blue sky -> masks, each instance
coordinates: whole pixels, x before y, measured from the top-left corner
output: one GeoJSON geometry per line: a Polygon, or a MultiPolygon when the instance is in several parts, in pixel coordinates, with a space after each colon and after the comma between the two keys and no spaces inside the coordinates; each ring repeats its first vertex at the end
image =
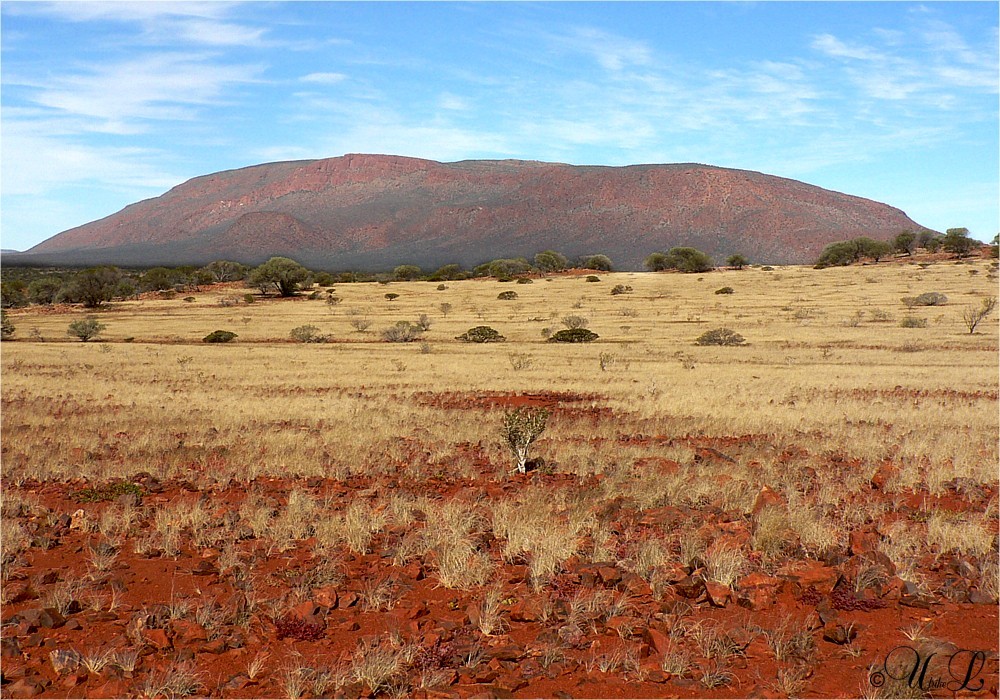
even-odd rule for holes
{"type": "Polygon", "coordinates": [[[358,152],[389,153],[449,161],[471,158],[510,158],[592,164],[696,162],[766,172],[889,203],[932,229],[967,226],[976,237],[989,241],[1000,229],[998,193],[998,4],[994,2],[394,3],[4,2],[2,9],[0,228],[3,248],[25,249],[65,229],[106,216],[198,175],[270,161],[329,157],[358,152]]]}

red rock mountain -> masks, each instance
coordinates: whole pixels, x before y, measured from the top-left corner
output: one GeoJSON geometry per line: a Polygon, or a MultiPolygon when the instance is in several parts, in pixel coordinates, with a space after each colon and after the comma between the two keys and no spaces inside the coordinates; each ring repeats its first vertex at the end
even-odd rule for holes
{"type": "Polygon", "coordinates": [[[693,246],[712,255],[718,263],[734,252],[760,263],[809,263],[827,243],[863,235],[886,240],[904,229],[922,229],[898,209],[876,202],[761,173],[693,164],[641,165],[622,167],[586,166],[508,160],[447,163],[384,155],[350,155],[322,160],[270,163],[193,178],[159,197],[138,202],[109,217],[61,233],[29,250],[25,256],[64,264],[101,262],[123,265],[198,264],[221,258],[254,263],[282,254],[316,269],[387,269],[406,262],[429,268],[453,262],[469,266],[499,257],[529,256],[548,248],[572,256],[597,253],[609,255],[617,269],[641,269],[645,255],[679,245],[693,246]]]}

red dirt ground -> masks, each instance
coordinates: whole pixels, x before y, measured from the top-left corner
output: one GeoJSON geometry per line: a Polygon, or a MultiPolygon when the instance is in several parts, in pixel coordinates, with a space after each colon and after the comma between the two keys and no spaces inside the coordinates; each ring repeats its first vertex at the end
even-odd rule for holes
{"type": "MultiPolygon", "coordinates": [[[[873,481],[869,497],[893,504],[885,521],[861,526],[851,534],[849,547],[815,558],[791,556],[769,573],[757,566],[731,588],[706,582],[701,564],[667,566],[656,589],[624,564],[637,540],[667,537],[679,527],[693,524],[710,541],[748,545],[750,514],[726,511],[720,497],[698,505],[641,509],[626,499],[594,504],[608,520],[620,551],[612,561],[592,562],[573,556],[540,592],[531,587],[525,562],[503,563],[499,544],[487,530],[479,544],[500,564],[493,579],[502,586],[505,631],[483,636],[476,623],[483,590],[450,590],[440,585],[432,556],[395,565],[390,550],[408,533],[392,525],[379,532],[368,555],[354,555],[346,547],[331,561],[315,554],[312,537],[283,552],[271,551],[239,522],[238,509],[246,498],[280,506],[296,486],[336,507],[398,491],[474,502],[510,496],[529,485],[598,489],[604,477],[532,472],[497,482],[494,469],[473,480],[439,476],[416,482],[401,478],[259,479],[250,484],[232,483],[194,472],[190,481],[160,481],[140,473],[130,480],[142,487],[141,507],[200,500],[212,513],[206,528],[231,528],[240,562],[222,567],[219,549],[199,548],[185,535],[178,556],[133,552],[132,542],[152,530],[152,517],[144,513],[106,571],[93,568],[91,552],[104,538],[78,528],[81,508],[94,520],[116,500],[82,504],[79,495],[90,483],[26,483],[6,488],[38,503],[10,515],[30,534],[31,546],[10,566],[2,622],[2,691],[4,697],[119,697],[140,695],[146,684],[172,668],[190,668],[198,674],[194,695],[229,698],[288,697],[287,670],[298,665],[330,669],[349,663],[359,644],[411,642],[419,649],[395,687],[374,689],[356,680],[324,691],[337,697],[620,697],[856,697],[892,651],[903,645],[930,662],[924,685],[934,697],[998,697],[998,602],[978,590],[975,563],[954,555],[925,556],[926,590],[907,585],[875,545],[892,519],[914,517],[935,505],[952,510],[982,510],[997,489],[971,494],[952,491],[936,499],[914,492],[895,502],[873,481]],[[627,595],[629,606],[613,615],[572,619],[572,601],[596,591],[627,595]],[[134,648],[140,656],[131,671],[110,664],[89,672],[74,655],[134,648]],[[801,644],[778,662],[764,632],[787,624],[801,644]],[[373,581],[383,581],[393,600],[389,609],[368,610],[363,595],[373,581]],[[663,670],[663,656],[679,650],[690,655],[690,672],[675,675],[663,670]],[[889,574],[867,586],[854,586],[860,567],[875,561],[889,574]],[[88,592],[56,598],[53,593],[77,578],[87,581],[88,592]],[[900,630],[926,625],[928,640],[910,641],[900,630]],[[260,652],[268,655],[260,673],[251,680],[247,666],[260,652]],[[705,674],[723,664],[722,683],[707,688],[705,674]],[[604,672],[616,654],[627,655],[626,667],[604,672]],[[420,688],[421,673],[438,672],[434,687],[420,688]],[[198,611],[209,600],[215,601],[217,615],[200,617],[198,611]],[[701,628],[705,644],[695,644],[692,630],[701,628]],[[965,688],[954,691],[971,667],[965,688]],[[931,680],[953,684],[933,689],[931,680]]],[[[601,415],[600,396],[551,393],[515,395],[425,394],[418,400],[440,408],[472,410],[525,405],[601,415]]],[[[767,436],[687,436],[673,439],[695,449],[695,461],[724,461],[767,436]]],[[[670,471],[678,463],[651,458],[641,468],[670,471]]],[[[667,437],[624,436],[625,441],[669,445],[667,437]]],[[[765,487],[753,510],[781,497],[765,487]]]]}

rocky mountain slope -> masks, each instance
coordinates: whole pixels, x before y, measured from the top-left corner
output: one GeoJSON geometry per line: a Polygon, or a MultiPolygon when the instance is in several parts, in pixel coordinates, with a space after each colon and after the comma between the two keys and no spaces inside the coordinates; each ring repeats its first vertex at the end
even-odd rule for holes
{"type": "Polygon", "coordinates": [[[886,239],[905,229],[922,228],[899,210],[880,203],[765,174],[694,164],[638,165],[623,167],[585,166],[523,161],[467,161],[448,163],[394,156],[353,154],[322,160],[271,163],[197,177],[158,197],[138,202],[109,217],[60,233],[18,257],[68,264],[102,262],[122,265],[197,264],[220,258],[255,263],[274,255],[287,255],[312,268],[381,270],[407,262],[430,268],[453,261],[468,267],[496,257],[528,256],[551,247],[569,256],[600,253],[610,256],[618,269],[639,269],[648,253],[684,244],[706,251],[719,262],[737,251],[757,263],[811,263],[826,243],[862,235],[886,239]]]}

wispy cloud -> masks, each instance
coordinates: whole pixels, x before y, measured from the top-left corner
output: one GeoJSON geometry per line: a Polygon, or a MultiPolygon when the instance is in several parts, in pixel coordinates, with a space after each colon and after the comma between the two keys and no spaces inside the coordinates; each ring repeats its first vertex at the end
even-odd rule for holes
{"type": "Polygon", "coordinates": [[[347,74],[336,72],[313,72],[299,78],[299,82],[329,85],[333,85],[342,82],[348,78],[347,74]]]}

